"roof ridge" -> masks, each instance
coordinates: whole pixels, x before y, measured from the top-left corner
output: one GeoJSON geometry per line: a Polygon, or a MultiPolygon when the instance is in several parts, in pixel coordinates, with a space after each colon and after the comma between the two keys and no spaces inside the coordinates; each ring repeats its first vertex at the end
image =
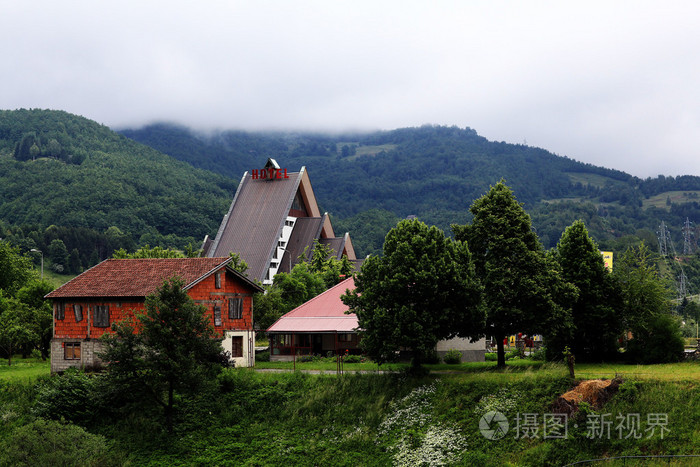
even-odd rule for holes
{"type": "Polygon", "coordinates": [[[298,306],[292,310],[291,310],[286,314],[290,314],[299,309],[315,301],[321,297],[327,294],[338,287],[342,284],[355,277],[351,276],[347,278],[335,285],[298,306]]]}

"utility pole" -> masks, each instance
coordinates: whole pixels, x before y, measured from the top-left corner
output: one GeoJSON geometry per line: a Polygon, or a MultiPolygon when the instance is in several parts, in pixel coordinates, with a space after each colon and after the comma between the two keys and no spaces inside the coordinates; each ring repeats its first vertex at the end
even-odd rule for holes
{"type": "Polygon", "coordinates": [[[693,253],[693,246],[692,242],[693,230],[691,226],[691,223],[687,217],[684,224],[682,229],[684,242],[683,253],[685,255],[689,255],[693,253]]]}

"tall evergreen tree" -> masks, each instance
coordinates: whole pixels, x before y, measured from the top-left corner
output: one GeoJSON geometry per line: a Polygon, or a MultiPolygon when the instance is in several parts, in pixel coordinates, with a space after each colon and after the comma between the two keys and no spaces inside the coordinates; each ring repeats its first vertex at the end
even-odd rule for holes
{"type": "Polygon", "coordinates": [[[596,244],[589,234],[583,222],[579,220],[575,222],[565,230],[556,248],[555,257],[561,266],[564,279],[576,286],[579,291],[578,298],[571,305],[573,325],[571,339],[568,343],[560,336],[555,336],[547,342],[548,356],[559,355],[567,344],[578,361],[604,360],[615,355],[617,347],[616,339],[621,335],[622,325],[621,315],[617,311],[620,307],[620,293],[611,274],[605,267],[602,256],[596,244]]]}
{"type": "Polygon", "coordinates": [[[156,292],[146,297],[146,311],[136,315],[136,320],[126,319],[112,325],[112,332],[102,336],[106,348],[99,358],[109,362],[108,375],[112,384],[138,397],[143,396],[155,402],[163,409],[168,430],[172,430],[174,413],[178,394],[195,394],[208,382],[212,381],[221,368],[223,348],[202,306],[196,304],[187,294],[182,279],[174,278],[163,283],[156,292]]]}
{"type": "Polygon", "coordinates": [[[564,281],[553,261],[549,261],[540,242],[532,227],[530,218],[504,181],[500,181],[485,195],[474,202],[470,209],[474,219],[470,225],[452,225],[456,240],[466,241],[472,254],[477,276],[484,287],[487,333],[495,338],[497,344],[498,366],[505,367],[504,340],[507,336],[521,332],[529,334],[542,333],[555,326],[568,322],[571,314],[561,304],[575,294],[575,289],[564,281]]]}
{"type": "Polygon", "coordinates": [[[467,244],[446,238],[442,231],[416,220],[403,220],[386,235],[382,257],[371,256],[364,263],[355,280],[356,289],[343,297],[351,312],[357,314],[359,327],[362,331],[362,347],[370,356],[380,362],[390,361],[400,348],[412,349],[414,369],[419,367],[426,356],[433,352],[438,341],[456,336],[476,338],[483,335],[484,314],[481,304],[481,289],[475,276],[467,244]]]}

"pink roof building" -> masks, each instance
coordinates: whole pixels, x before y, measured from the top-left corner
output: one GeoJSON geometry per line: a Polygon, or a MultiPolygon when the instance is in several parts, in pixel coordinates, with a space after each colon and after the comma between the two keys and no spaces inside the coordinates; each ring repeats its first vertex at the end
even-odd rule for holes
{"type": "Polygon", "coordinates": [[[266,330],[270,337],[271,361],[292,360],[295,355],[326,355],[330,352],[335,354],[340,353],[359,353],[359,341],[357,333],[358,323],[356,314],[347,313],[348,308],[339,298],[348,291],[355,289],[354,278],[350,277],[284,315],[266,330]]]}

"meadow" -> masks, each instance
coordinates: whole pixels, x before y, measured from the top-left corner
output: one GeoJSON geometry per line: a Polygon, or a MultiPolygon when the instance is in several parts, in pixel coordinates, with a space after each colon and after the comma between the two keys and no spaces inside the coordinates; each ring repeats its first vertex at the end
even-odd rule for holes
{"type": "MultiPolygon", "coordinates": [[[[112,457],[102,458],[99,465],[267,465],[285,463],[308,465],[560,465],[599,457],[679,455],[700,455],[700,364],[691,362],[668,365],[577,364],[576,379],[621,377],[623,381],[617,394],[600,409],[585,405],[567,421],[565,437],[545,436],[545,418],[553,413],[553,402],[574,385],[563,365],[527,360],[510,360],[505,370],[496,369],[493,362],[430,366],[430,374],[412,378],[398,366],[382,368],[370,363],[346,364],[344,375],[335,374],[335,365],[319,362],[297,363],[297,371],[288,371],[280,364],[266,372],[247,369],[225,369],[214,386],[197,398],[182,399],[174,433],[164,432],[158,408],[120,403],[119,394],[109,394],[101,385],[102,377],[77,374],[49,376],[46,362],[18,360],[12,367],[0,366],[0,444],[14,442],[18,429],[43,417],[78,426],[99,440],[112,457]],[[501,439],[487,439],[482,432],[483,417],[492,410],[504,414],[510,428],[501,439]]],[[[672,465],[699,465],[700,458],[678,458],[672,465]]]]}

